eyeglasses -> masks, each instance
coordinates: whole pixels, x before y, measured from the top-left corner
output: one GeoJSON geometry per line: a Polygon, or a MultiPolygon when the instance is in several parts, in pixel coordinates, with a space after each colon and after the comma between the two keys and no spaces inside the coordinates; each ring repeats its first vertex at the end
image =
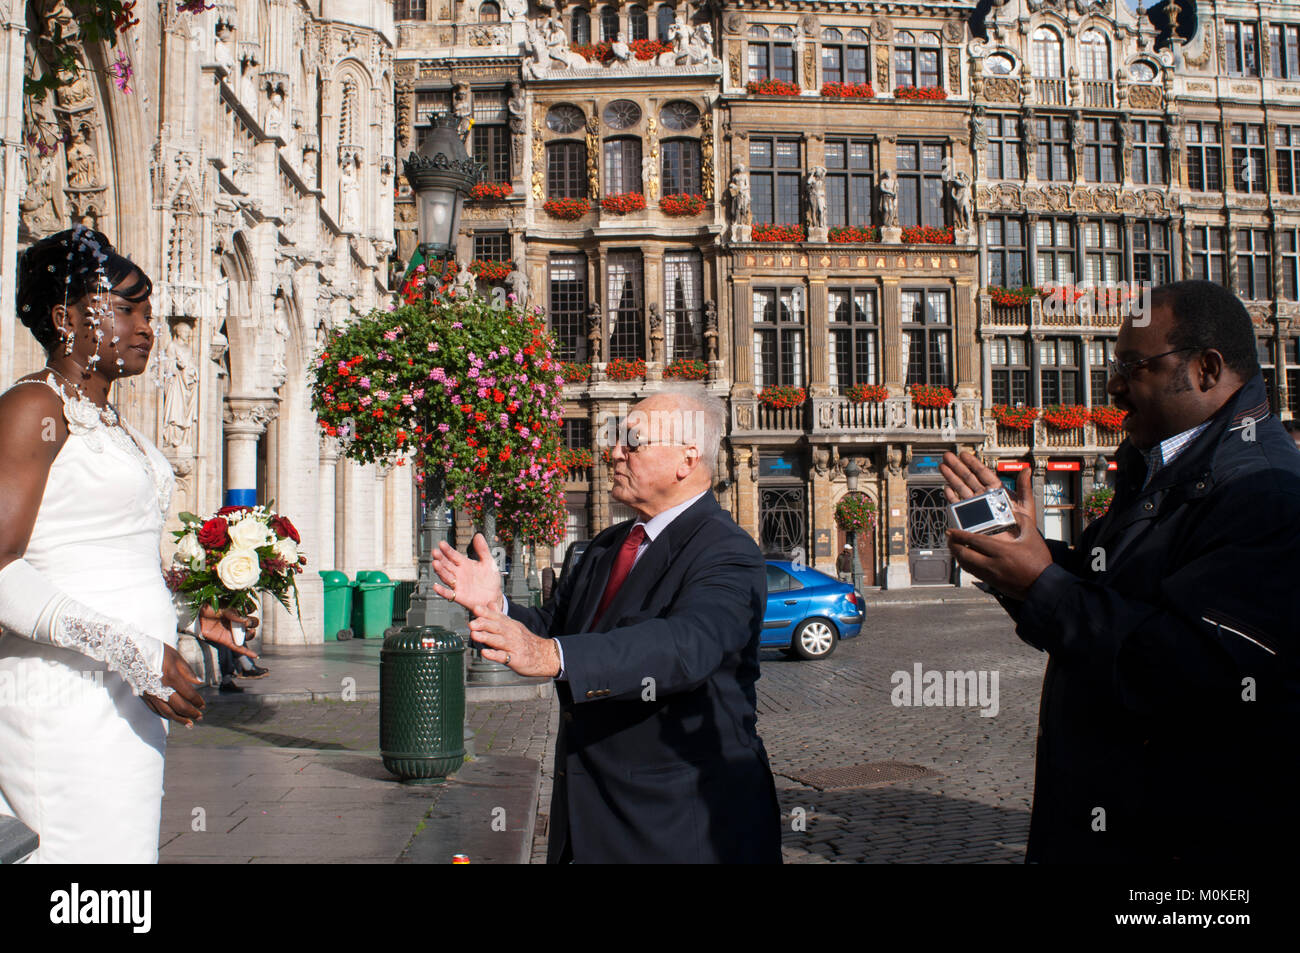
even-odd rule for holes
{"type": "Polygon", "coordinates": [[[629,434],[629,437],[622,442],[615,445],[621,447],[629,455],[636,453],[644,447],[653,446],[690,446],[666,441],[639,440],[633,443],[634,436],[629,434]]]}
{"type": "Polygon", "coordinates": [[[1122,361],[1112,358],[1107,361],[1107,368],[1111,375],[1127,378],[1135,371],[1148,367],[1151,363],[1160,358],[1172,354],[1189,351],[1197,351],[1202,349],[1195,347],[1183,347],[1133,361],[1122,361]]]}

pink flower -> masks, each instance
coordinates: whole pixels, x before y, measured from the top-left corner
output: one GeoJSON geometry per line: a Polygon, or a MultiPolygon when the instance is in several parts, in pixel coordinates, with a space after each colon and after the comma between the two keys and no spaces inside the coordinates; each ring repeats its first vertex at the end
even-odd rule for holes
{"type": "Polygon", "coordinates": [[[382,389],[375,392],[375,395],[379,400],[384,401],[388,400],[390,395],[388,391],[382,389]]]}
{"type": "Polygon", "coordinates": [[[472,379],[478,378],[479,374],[479,369],[476,367],[471,367],[467,373],[467,376],[472,379]]]}
{"type": "Polygon", "coordinates": [[[391,341],[395,341],[397,337],[397,330],[390,330],[385,332],[383,336],[384,340],[391,341]]]}
{"type": "Polygon", "coordinates": [[[409,393],[401,398],[401,403],[405,406],[409,407],[412,406],[414,398],[409,393]]]}
{"type": "Polygon", "coordinates": [[[449,425],[445,423],[439,423],[437,428],[441,433],[445,433],[449,431],[449,425]]]}
{"type": "Polygon", "coordinates": [[[369,376],[364,376],[359,379],[358,384],[362,389],[369,390],[371,385],[369,376]]]}
{"type": "Polygon", "coordinates": [[[508,427],[509,423],[509,418],[507,414],[503,413],[499,415],[499,422],[502,427],[508,427]]]}
{"type": "Polygon", "coordinates": [[[133,68],[131,62],[124,52],[119,52],[117,59],[109,65],[109,72],[118,88],[124,93],[131,93],[132,91],[128,85],[133,76],[133,68]]]}
{"type": "Polygon", "coordinates": [[[430,341],[427,347],[427,352],[435,352],[439,350],[439,343],[430,341]]]}
{"type": "Polygon", "coordinates": [[[482,386],[477,389],[477,396],[480,398],[487,398],[487,388],[482,386]]]}
{"type": "Polygon", "coordinates": [[[359,402],[361,407],[368,407],[372,402],[372,398],[368,395],[366,395],[361,397],[359,402]]]}
{"type": "Polygon", "coordinates": [[[425,393],[425,388],[418,388],[414,390],[414,391],[412,396],[416,399],[422,399],[425,393]]]}

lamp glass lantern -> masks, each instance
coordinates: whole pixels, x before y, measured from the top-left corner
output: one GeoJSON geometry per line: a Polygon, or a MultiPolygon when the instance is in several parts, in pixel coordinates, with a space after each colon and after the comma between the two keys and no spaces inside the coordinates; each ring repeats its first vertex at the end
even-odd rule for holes
{"type": "Polygon", "coordinates": [[[416,196],[418,237],[421,253],[428,259],[444,260],[452,254],[457,236],[463,203],[475,183],[479,181],[484,167],[469,156],[462,141],[452,126],[440,125],[436,114],[431,117],[429,130],[417,153],[412,153],[404,163],[404,173],[416,196]]]}

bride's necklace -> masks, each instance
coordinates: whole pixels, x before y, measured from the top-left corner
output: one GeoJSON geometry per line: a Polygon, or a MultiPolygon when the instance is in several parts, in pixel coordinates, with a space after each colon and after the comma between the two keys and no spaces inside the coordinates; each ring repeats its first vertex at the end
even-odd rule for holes
{"type": "Polygon", "coordinates": [[[64,374],[51,366],[47,364],[45,368],[68,384],[73,390],[79,401],[95,406],[101,420],[107,427],[120,427],[120,416],[112,403],[106,401],[106,406],[101,408],[87,397],[82,386],[74,382],[64,374]]]}

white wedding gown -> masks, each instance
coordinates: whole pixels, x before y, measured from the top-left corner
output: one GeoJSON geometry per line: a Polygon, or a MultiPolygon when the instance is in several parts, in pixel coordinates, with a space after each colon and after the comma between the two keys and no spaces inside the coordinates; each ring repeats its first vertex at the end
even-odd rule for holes
{"type": "MultiPolygon", "coordinates": [[[[167,725],[121,677],[85,654],[5,633],[0,639],[0,812],[16,816],[40,835],[40,846],[31,861],[47,863],[154,863],[157,859],[167,725]]],[[[174,483],[171,466],[154,445],[133,429],[138,446],[125,432],[97,421],[87,432],[71,432],[52,465],[24,559],[69,597],[175,647],[177,614],[161,573],[160,541],[174,483]]]]}

